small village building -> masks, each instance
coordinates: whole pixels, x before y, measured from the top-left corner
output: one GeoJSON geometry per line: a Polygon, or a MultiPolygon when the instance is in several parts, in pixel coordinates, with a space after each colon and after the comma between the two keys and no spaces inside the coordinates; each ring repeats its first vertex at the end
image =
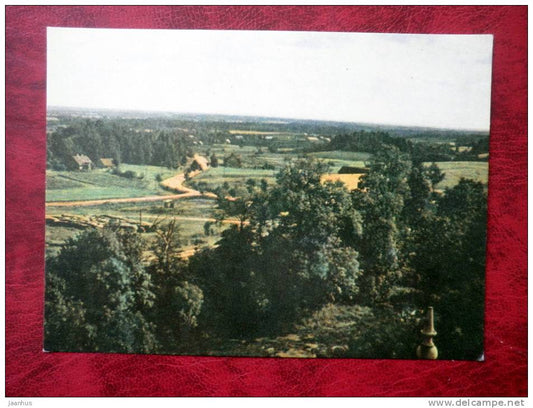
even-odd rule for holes
{"type": "Polygon", "coordinates": [[[94,165],[92,161],[88,156],[80,154],[75,154],[77,155],[72,156],[73,162],[73,167],[78,170],[81,171],[89,171],[93,169],[94,165]]]}

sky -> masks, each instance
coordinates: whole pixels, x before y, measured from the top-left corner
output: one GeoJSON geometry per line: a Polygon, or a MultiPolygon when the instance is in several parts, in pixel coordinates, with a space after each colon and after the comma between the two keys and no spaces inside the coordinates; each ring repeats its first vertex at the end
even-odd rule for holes
{"type": "Polygon", "coordinates": [[[489,131],[492,54],[492,35],[434,35],[264,31],[173,30],[92,29],[76,28],[47,28],[47,105],[53,106],[196,113],[206,113],[340,121],[489,131]]]}

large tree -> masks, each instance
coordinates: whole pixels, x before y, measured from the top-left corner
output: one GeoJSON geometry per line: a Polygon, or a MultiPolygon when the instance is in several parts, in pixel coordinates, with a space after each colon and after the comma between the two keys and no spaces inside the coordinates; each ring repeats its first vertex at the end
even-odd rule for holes
{"type": "Polygon", "coordinates": [[[363,234],[359,244],[362,256],[362,267],[364,271],[363,283],[366,301],[376,302],[383,302],[388,301],[395,286],[400,284],[402,276],[402,250],[404,230],[401,221],[406,199],[409,195],[409,186],[408,179],[411,169],[411,163],[408,156],[400,152],[397,147],[384,145],[374,156],[370,165],[369,173],[363,177],[358,190],[353,193],[354,205],[363,215],[363,234]]]}
{"type": "Polygon", "coordinates": [[[46,264],[45,347],[53,351],[154,352],[157,348],[157,344],[153,335],[153,326],[145,319],[145,312],[153,305],[154,297],[150,280],[143,267],[134,241],[139,238],[124,233],[118,234],[111,229],[104,230],[88,230],[67,242],[56,257],[48,259],[46,264]]]}
{"type": "Polygon", "coordinates": [[[202,308],[203,300],[203,293],[199,287],[192,283],[187,275],[187,270],[184,262],[180,257],[181,246],[179,228],[176,220],[172,219],[157,225],[156,232],[157,237],[151,248],[158,259],[148,267],[153,284],[153,291],[155,295],[155,303],[150,316],[152,321],[155,325],[155,333],[163,348],[167,352],[179,352],[182,348],[183,344],[192,342],[198,322],[198,316],[202,308]]]}

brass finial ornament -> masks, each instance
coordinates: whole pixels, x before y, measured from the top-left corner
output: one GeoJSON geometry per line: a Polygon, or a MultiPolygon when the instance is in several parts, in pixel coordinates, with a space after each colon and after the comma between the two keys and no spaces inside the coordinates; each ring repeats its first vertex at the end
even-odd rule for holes
{"type": "Polygon", "coordinates": [[[438,358],[438,351],[433,341],[433,337],[437,335],[437,333],[434,328],[434,320],[433,307],[428,307],[426,323],[425,327],[420,331],[424,337],[424,339],[421,344],[417,347],[416,354],[419,359],[429,359],[433,360],[438,358]]]}

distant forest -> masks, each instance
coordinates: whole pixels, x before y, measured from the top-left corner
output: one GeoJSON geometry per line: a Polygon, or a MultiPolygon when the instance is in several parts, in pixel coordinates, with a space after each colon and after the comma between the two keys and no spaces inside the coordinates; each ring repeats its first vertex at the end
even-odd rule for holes
{"type": "Polygon", "coordinates": [[[433,140],[425,142],[420,141],[416,142],[405,138],[394,137],[385,132],[369,132],[363,131],[336,136],[325,148],[321,146],[321,150],[335,150],[374,153],[379,151],[385,143],[387,145],[396,146],[402,153],[408,153],[414,162],[442,161],[463,160],[467,161],[474,160],[480,160],[478,155],[489,152],[489,141],[488,136],[471,135],[469,134],[460,136],[455,139],[455,146],[460,146],[465,150],[461,151],[457,151],[448,143],[434,143],[433,140]]]}
{"type": "Polygon", "coordinates": [[[74,154],[85,154],[95,162],[101,157],[113,158],[116,163],[122,163],[154,165],[176,168],[181,164],[185,163],[187,155],[192,156],[192,143],[185,134],[165,130],[149,131],[142,129],[136,129],[121,121],[85,120],[78,120],[65,127],[60,127],[48,134],[47,151],[47,167],[57,170],[65,170],[74,154]]]}

